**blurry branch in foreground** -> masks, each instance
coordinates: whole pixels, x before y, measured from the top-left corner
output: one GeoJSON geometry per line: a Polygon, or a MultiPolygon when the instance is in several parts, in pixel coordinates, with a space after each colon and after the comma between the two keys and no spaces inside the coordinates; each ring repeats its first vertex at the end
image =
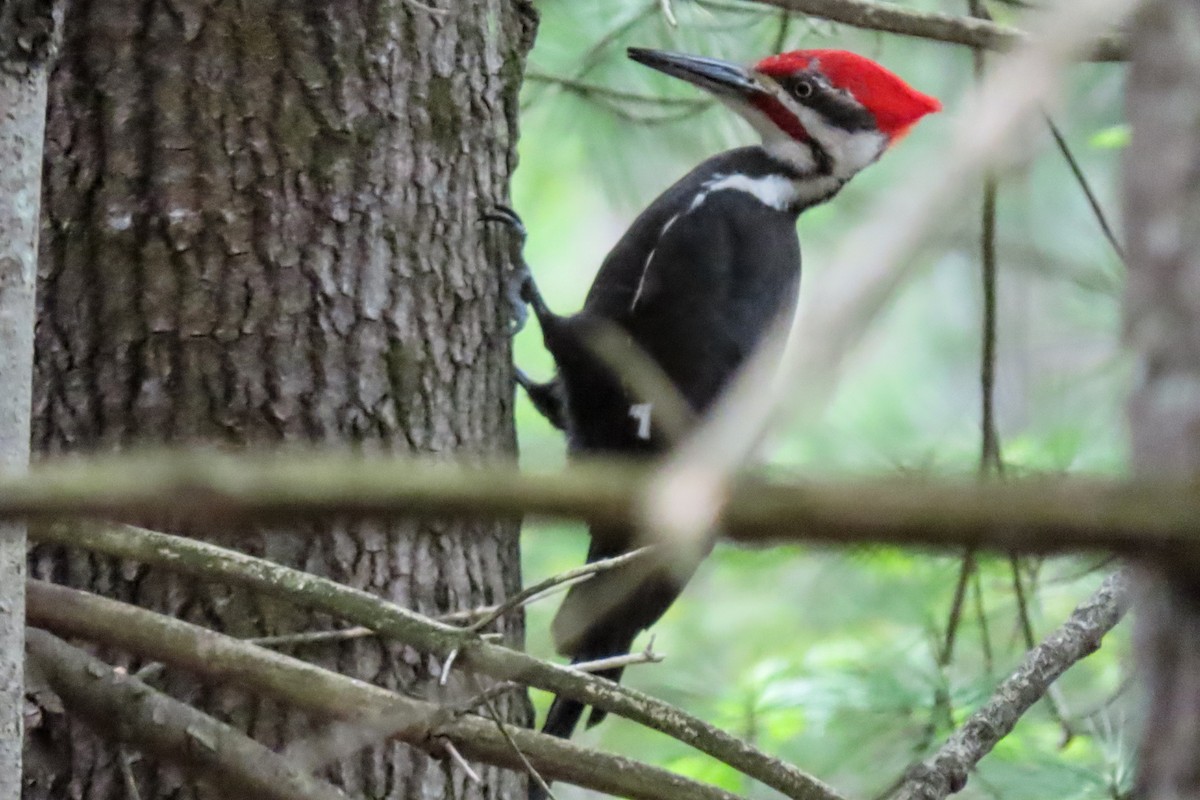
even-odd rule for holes
{"type": "MultiPolygon", "coordinates": [[[[745,0],[750,2],[822,18],[854,27],[927,39],[995,51],[1009,50],[1029,39],[1028,34],[1010,26],[968,16],[916,10],[895,4],[868,0],[745,0]]],[[[1126,49],[1123,37],[1090,33],[1083,41],[1095,40],[1086,49],[1087,60],[1106,62],[1126,60],[1126,49]]]]}
{"type": "MultiPolygon", "coordinates": [[[[30,623],[65,637],[81,638],[130,652],[188,672],[212,683],[230,685],[272,698],[318,716],[346,723],[332,729],[355,750],[388,739],[400,740],[441,758],[446,740],[470,759],[520,770],[523,764],[490,720],[466,713],[485,701],[480,698],[447,706],[416,700],[155,612],[89,593],[32,580],[28,585],[30,623]]],[[[186,720],[187,732],[225,728],[199,712],[163,696],[133,678],[116,676],[109,666],[62,646],[31,638],[31,651],[70,712],[83,700],[62,689],[68,681],[72,687],[81,679],[60,677],[60,673],[85,671],[88,691],[96,696],[80,709],[85,717],[105,711],[104,730],[115,720],[130,720],[130,725],[116,724],[114,729],[139,731],[129,741],[159,754],[170,754],[161,732],[146,723],[140,710],[167,709],[168,729],[172,719],[186,720]]],[[[647,800],[734,800],[730,793],[622,757],[609,755],[523,729],[508,730],[522,752],[543,775],[607,793],[647,800]]],[[[324,784],[320,791],[298,791],[275,780],[279,772],[241,761],[224,754],[226,736],[245,737],[228,729],[212,737],[213,748],[193,747],[221,761],[196,765],[230,778],[229,762],[243,765],[236,771],[238,795],[274,798],[330,798],[343,796],[324,784]],[[264,784],[279,787],[265,792],[264,784]]],[[[341,740],[302,750],[311,758],[282,757],[272,752],[269,763],[301,775],[321,768],[325,751],[345,749],[341,740]]],[[[247,740],[239,748],[267,749],[247,740]]]]}
{"type": "MultiPolygon", "coordinates": [[[[762,753],[752,745],[648,695],[572,669],[533,658],[524,653],[487,642],[465,630],[437,622],[358,589],[203,542],[123,525],[84,522],[30,525],[33,539],[89,550],[255,591],[308,609],[325,612],[344,621],[372,629],[382,637],[398,641],[443,660],[457,652],[456,667],[503,681],[513,681],[577,699],[671,736],[796,800],[840,800],[837,794],[821,782],[790,765],[762,753]]],[[[563,781],[578,782],[575,778],[563,776],[563,781]]],[[[559,775],[547,767],[546,776],[559,775]]]]}
{"type": "MultiPolygon", "coordinates": [[[[56,519],[85,516],[191,518],[218,534],[217,526],[328,515],[472,516],[476,517],[537,515],[626,527],[638,520],[638,502],[656,467],[644,463],[581,461],[553,471],[521,470],[508,461],[479,466],[413,459],[368,459],[343,453],[292,453],[238,458],[211,453],[161,453],[45,462],[23,476],[0,477],[0,518],[56,519]]],[[[770,481],[743,476],[734,483],[719,521],[721,532],[733,540],[758,543],[809,542],[856,544],[882,542],[912,546],[975,546],[997,550],[1043,553],[1083,550],[1146,556],[1167,552],[1176,563],[1200,557],[1200,486],[1193,481],[1039,476],[983,483],[973,478],[951,479],[888,477],[867,479],[770,481]]],[[[52,525],[36,535],[71,543],[71,532],[52,525]]]]}
{"type": "Polygon", "coordinates": [[[1129,606],[1128,578],[1123,571],[1107,577],[1094,594],[1076,608],[1068,620],[1028,653],[1014,672],[998,686],[988,701],[965,721],[934,755],[910,769],[902,786],[891,797],[895,800],[940,800],[961,790],[966,784],[970,770],[1005,736],[1011,732],[1022,715],[1047,693],[1053,683],[1070,667],[1098,649],[1104,636],[1122,619],[1129,606]]]}
{"type": "Polygon", "coordinates": [[[1027,41],[994,61],[979,88],[969,95],[958,114],[953,135],[935,163],[922,163],[870,207],[862,224],[847,233],[824,273],[838,277],[838,282],[815,286],[802,297],[790,353],[787,349],[788,331],[779,323],[743,369],[740,376],[692,436],[677,448],[645,491],[643,527],[678,547],[698,543],[716,521],[741,468],[753,457],[764,433],[787,417],[818,414],[833,392],[846,358],[914,270],[915,259],[934,233],[944,228],[986,168],[1003,159],[1025,131],[1027,125],[1060,90],[1068,64],[1097,37],[1119,22],[1137,5],[1137,0],[1061,0],[1035,15],[1027,41]]]}
{"type": "Polygon", "coordinates": [[[256,741],[188,705],[157,692],[133,676],[122,673],[47,632],[33,627],[26,629],[26,649],[32,667],[70,713],[103,734],[180,765],[240,797],[253,797],[265,800],[345,800],[344,794],[256,741]]]}

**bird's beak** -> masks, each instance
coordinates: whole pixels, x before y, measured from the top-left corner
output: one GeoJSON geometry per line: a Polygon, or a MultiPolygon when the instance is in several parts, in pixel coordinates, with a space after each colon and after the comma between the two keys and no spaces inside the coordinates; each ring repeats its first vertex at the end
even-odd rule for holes
{"type": "Polygon", "coordinates": [[[764,88],[746,68],[740,65],[711,58],[633,47],[627,49],[628,57],[637,62],[667,74],[684,80],[719,96],[734,97],[745,99],[766,92],[764,88]]]}

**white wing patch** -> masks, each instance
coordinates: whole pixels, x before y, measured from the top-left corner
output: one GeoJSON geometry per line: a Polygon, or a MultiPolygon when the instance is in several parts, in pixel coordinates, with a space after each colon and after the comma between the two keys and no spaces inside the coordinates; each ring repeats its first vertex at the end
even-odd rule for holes
{"type": "MultiPolygon", "coordinates": [[[[706,181],[685,212],[673,216],[664,225],[659,234],[660,240],[683,214],[691,213],[701,207],[710,195],[722,191],[739,191],[750,195],[766,206],[778,211],[785,211],[801,200],[810,201],[827,195],[841,185],[842,181],[835,178],[815,178],[799,179],[778,174],[751,176],[743,174],[718,174],[706,181]]],[[[651,264],[658,248],[652,248],[647,256],[630,305],[630,312],[635,309],[643,293],[651,264]]]]}
{"type": "Polygon", "coordinates": [[[704,202],[709,194],[724,190],[740,191],[751,195],[770,208],[781,211],[785,210],[795,202],[799,193],[796,179],[777,174],[753,177],[742,174],[716,175],[705,184],[706,191],[698,195],[692,206],[692,211],[704,202]]]}
{"type": "MultiPolygon", "coordinates": [[[[644,263],[642,272],[640,277],[632,300],[630,306],[630,311],[634,310],[643,292],[650,266],[656,252],[656,248],[652,248],[648,254],[644,263]]],[[[659,234],[660,239],[664,236],[674,223],[678,220],[681,215],[677,214],[669,219],[664,225],[659,234]]]]}
{"type": "Polygon", "coordinates": [[[651,435],[652,403],[639,403],[631,406],[629,410],[629,416],[638,423],[637,432],[638,439],[649,440],[651,435]]]}

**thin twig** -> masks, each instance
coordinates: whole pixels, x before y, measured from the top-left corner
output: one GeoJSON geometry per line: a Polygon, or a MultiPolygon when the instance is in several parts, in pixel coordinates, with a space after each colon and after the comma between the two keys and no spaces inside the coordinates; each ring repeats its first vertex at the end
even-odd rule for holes
{"type": "Polygon", "coordinates": [[[711,107],[711,101],[696,97],[678,97],[640,94],[562,76],[551,75],[537,71],[528,71],[525,77],[527,82],[555,85],[580,96],[591,98],[600,97],[619,103],[626,103],[651,106],[656,108],[669,107],[680,107],[688,109],[701,109],[711,107]]]}
{"type": "Polygon", "coordinates": [[[981,429],[980,472],[982,476],[1000,476],[1003,472],[1003,459],[995,411],[996,362],[998,317],[997,308],[998,262],[996,248],[996,204],[998,188],[998,179],[993,171],[989,171],[984,178],[981,231],[981,278],[983,303],[981,325],[980,383],[981,391],[981,429]]]}
{"type": "Polygon", "coordinates": [[[367,628],[359,626],[345,629],[328,631],[314,631],[268,636],[245,638],[245,642],[259,646],[275,648],[311,644],[348,641],[375,636],[375,632],[367,628]]]}
{"type": "MultiPolygon", "coordinates": [[[[487,700],[496,698],[508,693],[525,689],[524,685],[513,681],[503,681],[495,684],[462,701],[446,706],[450,714],[463,714],[476,711],[479,706],[484,704],[487,700]]],[[[478,685],[478,679],[475,684],[478,685]]]]}
{"type": "MultiPolygon", "coordinates": [[[[995,401],[998,312],[997,199],[999,182],[995,170],[989,168],[984,172],[981,209],[980,238],[980,272],[982,295],[980,373],[981,403],[981,443],[979,469],[981,477],[1000,476],[1003,472],[1003,460],[998,429],[995,417],[995,401]]],[[[969,11],[974,18],[991,22],[991,16],[984,0],[968,0],[969,11]]],[[[976,47],[973,53],[975,79],[982,82],[986,63],[984,48],[976,47]]]]}
{"type": "Polygon", "coordinates": [[[632,653],[572,664],[570,668],[587,673],[594,673],[616,668],[623,668],[628,666],[649,663],[661,663],[665,657],[652,651],[654,637],[652,637],[643,651],[636,653],[632,653]]]}
{"type": "MultiPolygon", "coordinates": [[[[483,693],[484,702],[489,716],[514,753],[520,760],[530,778],[536,782],[549,800],[556,800],[549,784],[529,760],[513,737],[491,698],[483,693]]],[[[472,676],[478,689],[480,683],[476,677],[472,676]]]]}
{"type": "Polygon", "coordinates": [[[1087,178],[1060,129],[1049,114],[1043,114],[1045,120],[1059,150],[1084,194],[1095,217],[1106,239],[1121,262],[1125,264],[1125,254],[1105,213],[1087,178]]]}
{"type": "Polygon", "coordinates": [[[790,22],[793,16],[785,10],[779,11],[779,21],[774,40],[773,52],[781,52],[784,50],[790,30],[790,22]]]}
{"type": "Polygon", "coordinates": [[[475,771],[449,739],[441,738],[441,746],[450,757],[463,771],[472,782],[476,784],[482,785],[483,781],[476,771],[475,771]]]}
{"type": "Polygon", "coordinates": [[[441,614],[436,617],[437,621],[443,622],[448,624],[469,623],[478,618],[491,613],[498,607],[496,603],[490,605],[441,614]]]}
{"type": "Polygon", "coordinates": [[[959,629],[969,580],[976,570],[976,562],[974,549],[968,549],[962,558],[947,622],[942,646],[937,655],[937,663],[942,680],[934,692],[934,714],[929,723],[928,733],[930,741],[936,729],[938,709],[942,711],[948,725],[953,725],[953,707],[948,685],[947,669],[951,663],[959,629]]]}
{"type": "Polygon", "coordinates": [[[972,580],[972,590],[975,614],[980,633],[981,647],[985,672],[990,679],[995,674],[994,659],[988,620],[984,605],[981,572],[976,568],[972,580]]]}
{"type": "MultiPolygon", "coordinates": [[[[818,17],[864,29],[910,36],[995,51],[1007,51],[1026,41],[1029,35],[1012,27],[972,18],[936,12],[920,11],[895,4],[868,0],[746,0],[752,2],[818,17]]],[[[1105,34],[1101,30],[1085,38],[1095,41],[1087,50],[1087,58],[1098,61],[1120,61],[1126,58],[1125,43],[1121,38],[1105,34]]]]}
{"type": "Polygon", "coordinates": [[[541,596],[548,591],[563,585],[576,583],[590,578],[599,573],[625,565],[653,551],[654,546],[647,546],[610,558],[598,560],[560,573],[527,587],[498,605],[494,610],[476,622],[466,627],[467,631],[478,632],[507,613],[541,596]]]}
{"type": "Polygon", "coordinates": [[[940,667],[946,667],[951,663],[958,630],[960,626],[966,592],[969,579],[974,573],[976,568],[974,550],[968,550],[961,559],[959,574],[956,583],[942,646],[938,654],[937,661],[940,667]]]}
{"type": "Polygon", "coordinates": [[[449,652],[446,657],[439,674],[438,683],[439,686],[446,686],[448,682],[450,673],[454,663],[461,651],[457,646],[449,652]]]}
{"type": "Polygon", "coordinates": [[[1028,653],[1013,674],[998,686],[987,703],[969,717],[935,754],[910,770],[906,782],[894,796],[894,800],[941,800],[964,787],[971,769],[1004,737],[1067,669],[1098,649],[1104,636],[1122,619],[1129,605],[1128,578],[1119,571],[1105,579],[1093,595],[1077,607],[1068,620],[1028,653]]]}
{"type": "Polygon", "coordinates": [[[674,27],[678,27],[678,22],[672,7],[672,0],[660,0],[660,7],[664,18],[669,26],[674,27]]]}
{"type": "MultiPolygon", "coordinates": [[[[572,80],[577,81],[581,80],[603,60],[603,53],[611,44],[621,39],[632,29],[657,13],[659,9],[658,0],[646,0],[641,8],[624,21],[619,23],[597,40],[592,45],[579,59],[580,66],[572,76],[572,80]]],[[[521,102],[522,111],[540,100],[541,93],[531,92],[528,98],[521,102]]]]}

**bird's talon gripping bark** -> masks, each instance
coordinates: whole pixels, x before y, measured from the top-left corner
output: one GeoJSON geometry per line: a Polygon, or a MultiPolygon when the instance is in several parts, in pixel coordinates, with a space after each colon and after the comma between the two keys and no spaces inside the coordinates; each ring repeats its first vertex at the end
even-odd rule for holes
{"type": "Polygon", "coordinates": [[[525,297],[524,287],[529,278],[528,269],[519,269],[517,273],[508,279],[506,290],[506,298],[509,305],[511,317],[509,326],[510,334],[515,335],[523,329],[528,319],[528,302],[525,297]]]}
{"type": "Polygon", "coordinates": [[[516,233],[519,238],[519,243],[523,248],[527,235],[527,230],[522,220],[515,210],[503,204],[496,204],[490,212],[484,214],[483,219],[487,221],[500,223],[506,225],[516,233]]]}
{"type": "Polygon", "coordinates": [[[497,203],[492,210],[482,216],[483,221],[502,224],[515,233],[518,241],[518,257],[515,272],[507,282],[505,293],[510,309],[509,331],[511,335],[515,335],[523,329],[528,319],[527,305],[534,303],[531,297],[538,297],[536,287],[531,290],[528,287],[533,285],[532,273],[524,259],[523,250],[527,237],[527,230],[519,215],[510,207],[497,203]]]}

